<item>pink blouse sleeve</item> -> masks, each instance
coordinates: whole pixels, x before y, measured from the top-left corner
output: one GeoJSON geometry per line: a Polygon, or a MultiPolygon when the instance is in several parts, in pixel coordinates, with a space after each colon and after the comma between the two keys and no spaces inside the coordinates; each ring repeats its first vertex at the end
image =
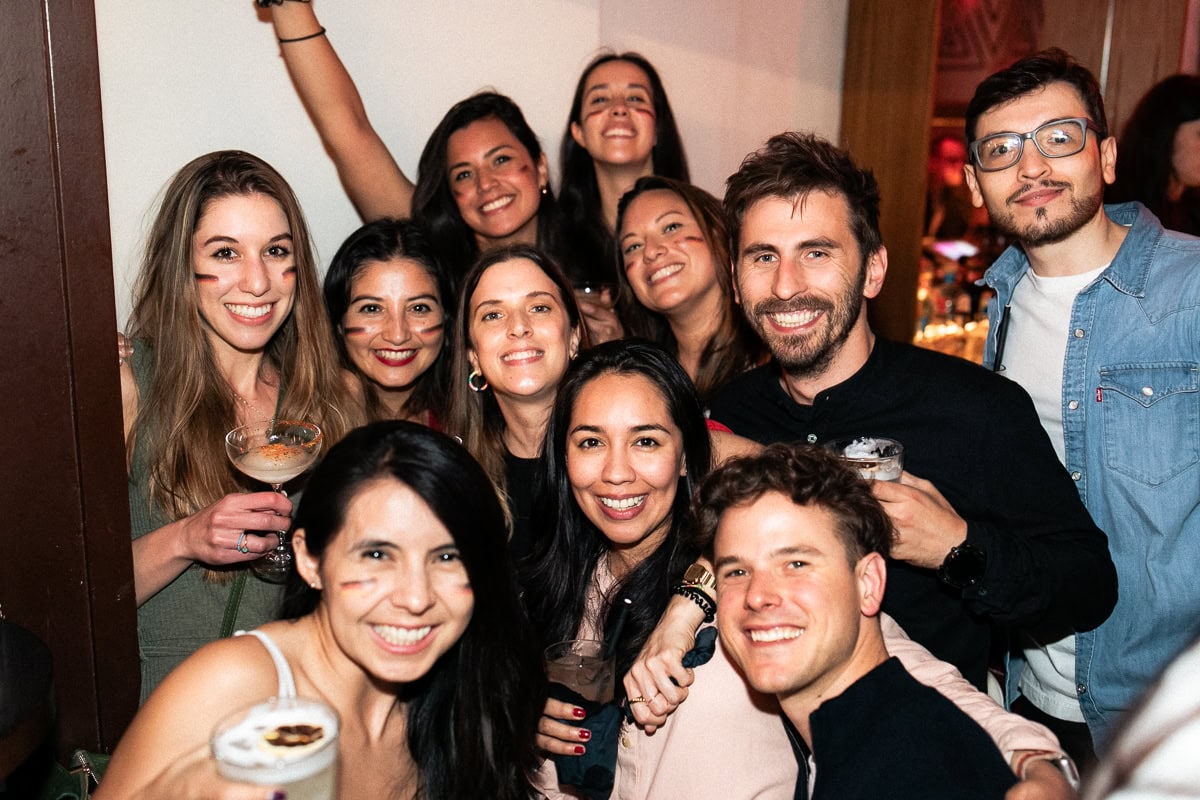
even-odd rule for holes
{"type": "Polygon", "coordinates": [[[994,741],[1006,760],[1011,763],[1013,751],[1026,750],[1061,751],[1061,746],[1055,736],[1046,727],[1005,710],[990,697],[965,680],[954,666],[935,657],[925,648],[911,639],[895,620],[884,613],[880,617],[885,646],[889,654],[898,658],[911,675],[922,683],[937,690],[981,726],[994,741]]]}

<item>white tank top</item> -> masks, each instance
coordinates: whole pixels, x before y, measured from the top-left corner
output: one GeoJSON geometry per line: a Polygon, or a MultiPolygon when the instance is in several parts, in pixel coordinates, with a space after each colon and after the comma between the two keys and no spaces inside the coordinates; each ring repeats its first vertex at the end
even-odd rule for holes
{"type": "Polygon", "coordinates": [[[246,631],[240,630],[235,632],[235,636],[251,635],[259,640],[268,651],[275,665],[279,681],[277,696],[283,698],[293,698],[297,696],[293,675],[289,665],[283,653],[268,635],[258,630],[246,631]]]}

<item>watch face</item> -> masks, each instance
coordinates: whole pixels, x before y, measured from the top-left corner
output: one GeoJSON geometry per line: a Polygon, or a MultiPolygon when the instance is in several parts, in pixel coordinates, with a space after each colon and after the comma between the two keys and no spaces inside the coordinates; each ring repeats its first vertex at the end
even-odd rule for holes
{"type": "Polygon", "coordinates": [[[985,558],[982,550],[976,546],[968,543],[952,548],[939,570],[939,577],[948,584],[957,588],[964,588],[975,584],[982,578],[986,564],[985,558]]]}
{"type": "Polygon", "coordinates": [[[693,564],[688,568],[683,577],[684,583],[689,583],[698,584],[710,589],[715,589],[715,576],[701,565],[693,564]]]}

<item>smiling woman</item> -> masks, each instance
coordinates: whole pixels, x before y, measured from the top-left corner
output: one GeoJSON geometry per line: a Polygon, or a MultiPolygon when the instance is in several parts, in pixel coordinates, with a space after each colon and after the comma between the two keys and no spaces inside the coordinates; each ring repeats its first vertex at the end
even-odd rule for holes
{"type": "Polygon", "coordinates": [[[97,797],[184,797],[198,790],[227,797],[281,797],[283,792],[219,780],[207,746],[208,734],[227,713],[271,697],[292,681],[299,696],[320,699],[340,716],[338,798],[532,798],[529,775],[537,762],[532,736],[545,691],[540,659],[509,571],[495,567],[507,559],[502,508],[493,486],[478,464],[452,439],[410,422],[383,422],[354,431],[333,448],[314,473],[300,505],[295,535],[298,569],[289,586],[286,620],[264,625],[252,635],[219,641],[201,650],[172,673],[139,714],[118,747],[97,797]],[[268,641],[280,651],[278,661],[263,647],[268,641]]]}
{"type": "Polygon", "coordinates": [[[450,295],[449,280],[421,228],[411,221],[383,219],[365,225],[348,237],[335,255],[325,278],[324,295],[329,317],[335,325],[341,364],[353,393],[361,398],[365,420],[408,419],[437,427],[446,415],[450,337],[446,336],[447,323],[454,317],[443,304],[450,295]]]}
{"type": "Polygon", "coordinates": [[[237,624],[252,627],[274,616],[279,600],[279,588],[246,576],[248,564],[272,548],[275,538],[249,534],[287,527],[292,504],[282,494],[248,491],[259,487],[230,469],[222,440],[235,427],[275,416],[317,423],[330,443],[338,440],[346,429],[347,396],[337,375],[327,367],[335,357],[305,222],[291,188],[275,170],[255,156],[234,150],[201,156],[182,168],[168,185],[146,244],[128,335],[136,344],[133,358],[121,368],[142,674],[143,700],[173,666],[220,633],[224,617],[235,611],[237,624]]]}

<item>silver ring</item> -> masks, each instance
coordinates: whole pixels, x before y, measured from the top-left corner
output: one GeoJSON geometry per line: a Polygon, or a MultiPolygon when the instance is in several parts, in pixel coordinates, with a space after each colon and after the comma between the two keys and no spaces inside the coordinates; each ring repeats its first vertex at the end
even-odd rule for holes
{"type": "Polygon", "coordinates": [[[235,549],[242,554],[247,554],[250,550],[245,542],[247,535],[247,533],[243,531],[240,535],[235,546],[235,549]]]}

